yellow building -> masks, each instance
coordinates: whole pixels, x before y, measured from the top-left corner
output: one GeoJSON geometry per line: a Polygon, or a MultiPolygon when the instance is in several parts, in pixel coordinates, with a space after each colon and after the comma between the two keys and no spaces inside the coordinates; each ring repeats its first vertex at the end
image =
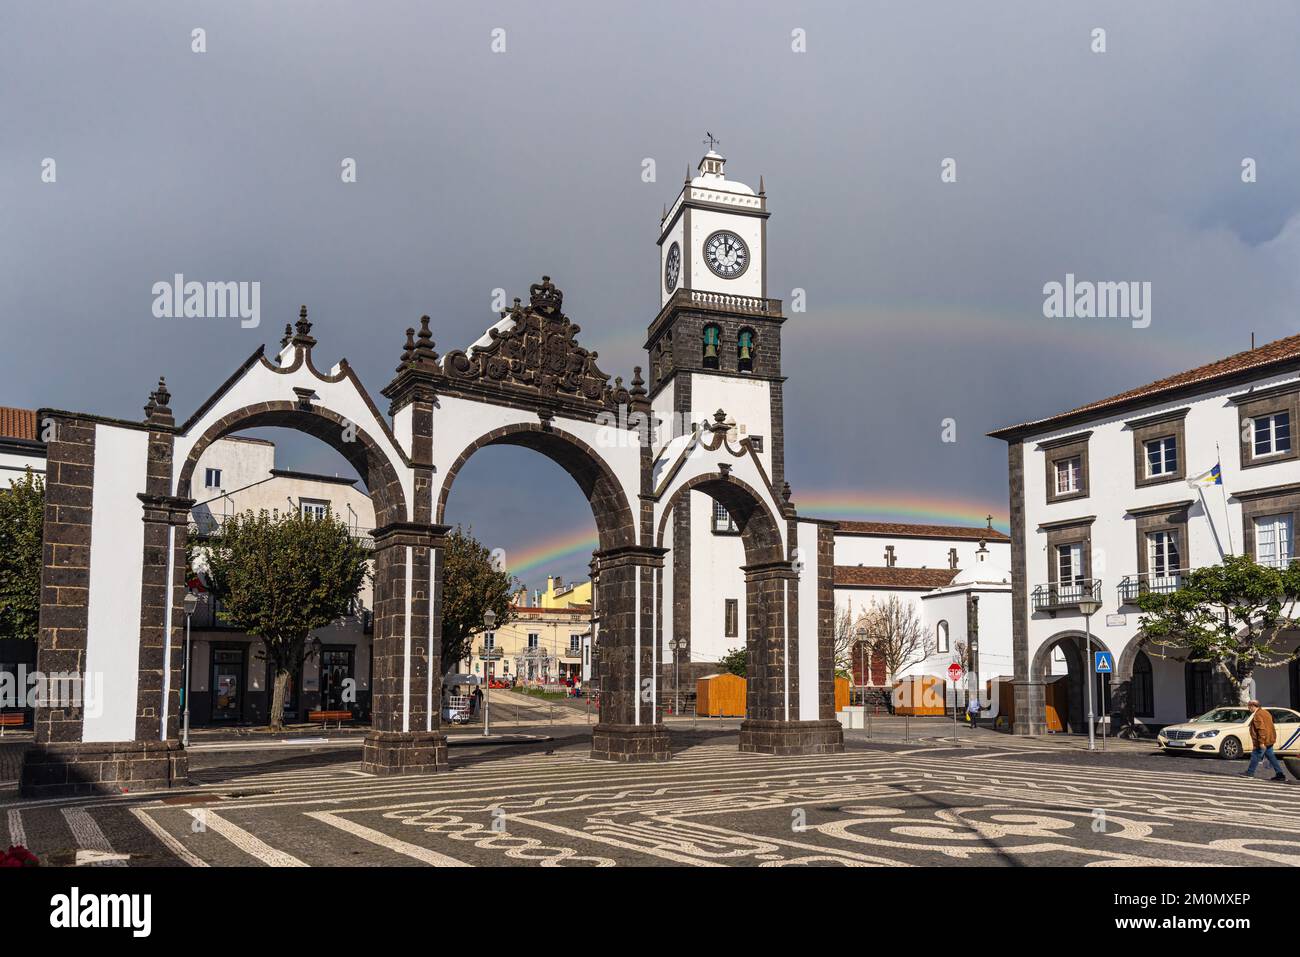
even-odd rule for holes
{"type": "Polygon", "coordinates": [[[490,633],[476,632],[471,642],[471,657],[461,663],[461,671],[481,677],[487,675],[539,684],[550,684],[570,678],[581,680],[590,667],[591,581],[565,586],[558,577],[549,577],[546,591],[522,589],[513,596],[510,620],[490,633]],[[493,657],[489,666],[489,649],[493,657]]]}

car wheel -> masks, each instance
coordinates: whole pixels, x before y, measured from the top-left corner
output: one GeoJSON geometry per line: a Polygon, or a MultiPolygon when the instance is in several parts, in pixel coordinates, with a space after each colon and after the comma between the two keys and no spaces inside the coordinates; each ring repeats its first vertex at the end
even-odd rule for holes
{"type": "Polygon", "coordinates": [[[1241,758],[1244,750],[1239,740],[1234,736],[1230,735],[1224,739],[1220,749],[1220,757],[1226,760],[1235,760],[1241,758]]]}

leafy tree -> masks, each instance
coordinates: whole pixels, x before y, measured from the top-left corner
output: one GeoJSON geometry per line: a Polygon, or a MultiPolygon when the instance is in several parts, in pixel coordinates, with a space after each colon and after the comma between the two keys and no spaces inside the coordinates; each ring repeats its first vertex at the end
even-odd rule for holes
{"type": "Polygon", "coordinates": [[[9,489],[0,489],[0,636],[34,640],[38,633],[44,509],[44,481],[28,469],[21,478],[11,480],[9,489]]]}
{"type": "Polygon", "coordinates": [[[281,729],[288,682],[306,657],[309,632],[354,612],[356,599],[369,574],[369,549],[351,536],[347,525],[329,513],[320,519],[295,513],[281,514],[263,510],[255,515],[251,510],[228,518],[200,548],[195,561],[206,566],[213,595],[224,604],[219,616],[263,641],[266,656],[276,671],[269,724],[274,729],[281,729]]]}
{"type": "Polygon", "coordinates": [[[719,661],[719,665],[725,673],[729,673],[742,677],[747,677],[747,648],[734,648],[729,650],[719,661]]]}
{"type": "Polygon", "coordinates": [[[498,568],[488,548],[472,536],[472,530],[466,531],[459,526],[447,536],[444,552],[442,607],[442,666],[444,675],[470,655],[473,634],[482,630],[485,613],[490,609],[496,613],[495,627],[501,627],[511,619],[512,609],[510,598],[515,586],[515,577],[498,568]]]}
{"type": "Polygon", "coordinates": [[[1226,556],[1221,564],[1192,570],[1172,593],[1160,594],[1149,592],[1139,596],[1137,603],[1142,612],[1140,624],[1146,647],[1159,656],[1181,661],[1210,662],[1228,681],[1238,702],[1247,699],[1255,670],[1286,665],[1298,655],[1278,648],[1284,630],[1296,627],[1295,606],[1300,594],[1300,564],[1293,563],[1285,571],[1261,565],[1246,556],[1226,556]]]}

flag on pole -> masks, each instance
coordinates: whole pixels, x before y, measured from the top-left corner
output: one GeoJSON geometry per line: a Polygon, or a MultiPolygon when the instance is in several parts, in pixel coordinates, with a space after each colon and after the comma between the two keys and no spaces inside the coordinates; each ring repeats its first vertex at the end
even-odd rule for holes
{"type": "Polygon", "coordinates": [[[1223,486],[1220,464],[1216,462],[1214,466],[1208,470],[1187,480],[1187,485],[1192,488],[1208,486],[1223,486]]]}

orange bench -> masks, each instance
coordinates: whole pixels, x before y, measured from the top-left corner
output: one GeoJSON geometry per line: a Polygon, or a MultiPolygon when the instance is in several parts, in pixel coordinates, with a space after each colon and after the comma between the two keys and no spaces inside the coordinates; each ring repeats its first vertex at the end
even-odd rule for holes
{"type": "Polygon", "coordinates": [[[3,729],[10,727],[23,727],[25,724],[25,715],[21,712],[13,712],[9,713],[0,713],[0,734],[3,734],[3,729]]]}
{"type": "Polygon", "coordinates": [[[321,722],[325,728],[332,721],[337,722],[340,729],[343,721],[349,721],[353,720],[353,715],[351,711],[344,710],[330,711],[317,710],[308,712],[307,717],[309,722],[321,722]]]}

